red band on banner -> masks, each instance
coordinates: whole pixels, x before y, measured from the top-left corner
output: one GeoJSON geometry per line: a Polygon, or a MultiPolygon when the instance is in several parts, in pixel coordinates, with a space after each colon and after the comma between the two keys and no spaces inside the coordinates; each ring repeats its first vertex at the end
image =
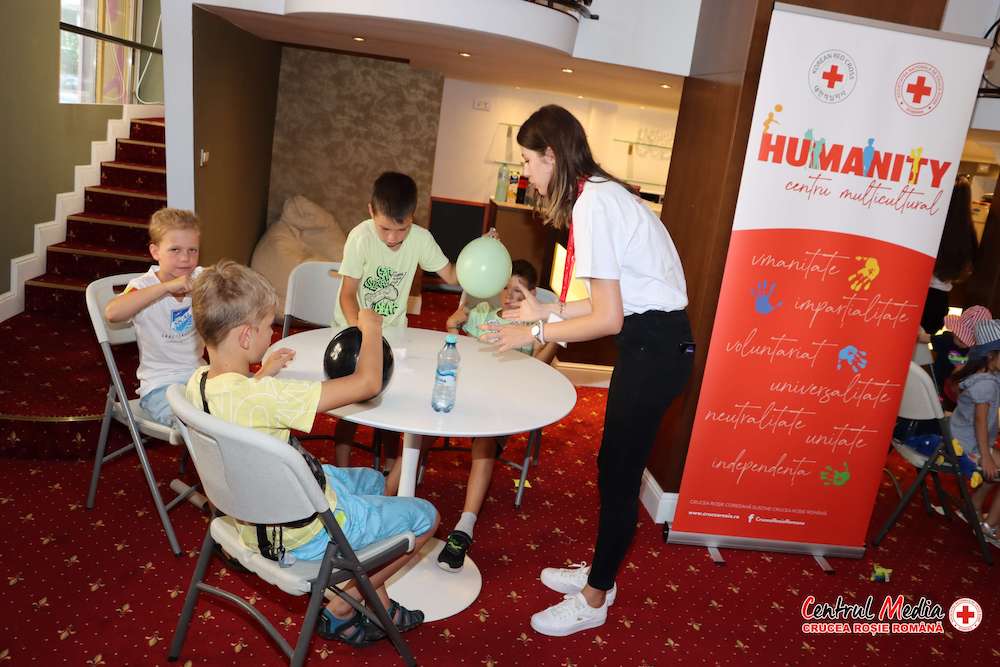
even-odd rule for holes
{"type": "Polygon", "coordinates": [[[924,254],[879,240],[832,232],[781,229],[733,232],[719,306],[672,530],[768,540],[844,545],[863,545],[867,522],[882,472],[927,288],[919,278],[929,274],[934,260],[924,254]],[[869,258],[877,258],[879,272],[863,272],[869,258]]]}
{"type": "MultiPolygon", "coordinates": [[[[560,295],[560,300],[563,304],[566,302],[575,263],[575,245],[574,241],[572,216],[570,220],[566,257],[564,265],[562,285],[560,295]]],[[[588,177],[580,177],[577,182],[577,200],[582,193],[588,177]]]]}

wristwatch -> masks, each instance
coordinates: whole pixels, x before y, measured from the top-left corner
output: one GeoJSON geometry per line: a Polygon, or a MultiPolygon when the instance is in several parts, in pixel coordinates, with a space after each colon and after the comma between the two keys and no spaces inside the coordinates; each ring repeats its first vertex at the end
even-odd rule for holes
{"type": "Polygon", "coordinates": [[[530,333],[537,341],[543,345],[545,344],[544,335],[544,321],[539,319],[536,323],[531,326],[530,333]]]}

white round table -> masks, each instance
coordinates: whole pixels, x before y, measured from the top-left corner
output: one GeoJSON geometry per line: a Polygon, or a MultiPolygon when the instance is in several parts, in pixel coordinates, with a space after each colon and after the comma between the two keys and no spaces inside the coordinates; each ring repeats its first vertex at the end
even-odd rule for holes
{"type": "MultiPolygon", "coordinates": [[[[344,406],[329,413],[354,423],[403,433],[402,469],[399,490],[400,496],[414,496],[421,436],[480,437],[508,435],[532,431],[558,421],[571,411],[577,398],[573,384],[552,367],[517,351],[501,353],[471,337],[459,336],[458,347],[461,358],[455,408],[449,413],[434,412],[431,402],[438,353],[444,344],[444,332],[407,328],[384,331],[393,350],[395,363],[394,374],[386,390],[372,401],[344,406]]],[[[467,556],[463,570],[457,574],[443,571],[436,565],[436,556],[443,542],[433,538],[426,543],[420,555],[388,581],[389,594],[406,607],[424,610],[427,622],[451,616],[472,605],[481,590],[482,580],[477,565],[467,556]]],[[[283,347],[295,350],[295,358],[277,375],[285,379],[324,380],[323,355],[336,330],[326,327],[297,334],[276,342],[267,352],[283,347]]]]}

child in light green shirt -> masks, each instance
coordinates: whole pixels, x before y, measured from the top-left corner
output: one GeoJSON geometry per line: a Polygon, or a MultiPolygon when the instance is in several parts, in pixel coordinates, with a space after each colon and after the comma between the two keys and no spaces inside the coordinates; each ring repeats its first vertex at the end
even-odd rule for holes
{"type": "MultiPolygon", "coordinates": [[[[504,445],[504,438],[473,438],[471,450],[472,460],[463,510],[462,514],[437,558],[438,565],[445,571],[456,573],[463,568],[466,554],[472,543],[474,527],[490,484],[495,459],[499,450],[504,445]]],[[[501,307],[497,309],[487,302],[480,303],[469,311],[463,304],[448,320],[447,325],[449,333],[458,333],[459,329],[478,339],[484,332],[481,327],[488,322],[510,324],[500,316],[503,310],[513,308],[524,299],[524,292],[536,293],[537,273],[534,267],[526,260],[517,260],[512,263],[512,275],[500,295],[501,307]]],[[[542,344],[537,341],[519,350],[549,364],[554,359],[557,347],[555,343],[542,344]]]]}

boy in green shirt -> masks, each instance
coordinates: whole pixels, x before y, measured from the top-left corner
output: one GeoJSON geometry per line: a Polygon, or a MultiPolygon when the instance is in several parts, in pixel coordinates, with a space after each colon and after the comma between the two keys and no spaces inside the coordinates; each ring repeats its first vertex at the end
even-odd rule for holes
{"type": "MultiPolygon", "coordinates": [[[[384,329],[405,328],[407,324],[406,312],[411,285],[418,266],[426,272],[435,272],[448,284],[457,285],[456,271],[428,230],[413,224],[417,198],[417,186],[411,177],[397,172],[385,172],[376,179],[369,205],[370,218],[357,225],[348,236],[340,269],[341,283],[332,324],[335,329],[356,325],[360,308],[371,309],[382,316],[384,329]]],[[[334,436],[336,447],[335,461],[339,467],[349,466],[350,444],[354,439],[357,426],[345,420],[338,420],[334,436]]],[[[399,434],[391,434],[396,442],[384,442],[387,451],[398,450],[399,434]]],[[[398,475],[392,475],[389,485],[392,489],[398,480],[398,475]]]]}
{"type": "MultiPolygon", "coordinates": [[[[471,450],[472,459],[462,515],[449,536],[437,559],[439,567],[447,572],[458,573],[463,568],[466,554],[473,541],[474,527],[490,484],[496,455],[504,443],[505,438],[473,438],[471,450]]],[[[501,317],[501,311],[514,308],[524,299],[523,292],[536,293],[537,273],[534,267],[526,260],[517,260],[512,263],[512,275],[500,296],[501,308],[495,308],[488,302],[482,302],[470,310],[463,305],[447,320],[448,333],[458,333],[459,329],[471,336],[479,338],[486,332],[480,327],[488,323],[503,325],[512,323],[501,317]]],[[[536,341],[519,350],[546,363],[551,363],[555,356],[557,348],[556,343],[542,344],[536,341]]]]}

